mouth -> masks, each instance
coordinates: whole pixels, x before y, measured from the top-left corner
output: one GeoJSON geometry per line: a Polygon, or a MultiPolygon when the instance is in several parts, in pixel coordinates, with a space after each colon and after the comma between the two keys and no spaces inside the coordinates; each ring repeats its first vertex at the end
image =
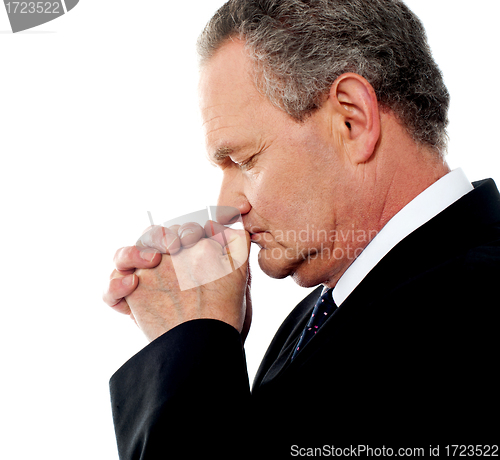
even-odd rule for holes
{"type": "Polygon", "coordinates": [[[255,232],[255,231],[250,233],[251,241],[253,243],[255,243],[262,247],[262,243],[269,241],[269,237],[265,236],[270,233],[266,231],[259,231],[255,232]]]}
{"type": "Polygon", "coordinates": [[[250,235],[250,239],[252,243],[255,243],[262,247],[261,243],[267,241],[269,242],[272,237],[269,231],[265,230],[258,226],[248,221],[247,222],[243,222],[244,228],[250,235]],[[269,236],[266,235],[269,234],[269,236]]]}

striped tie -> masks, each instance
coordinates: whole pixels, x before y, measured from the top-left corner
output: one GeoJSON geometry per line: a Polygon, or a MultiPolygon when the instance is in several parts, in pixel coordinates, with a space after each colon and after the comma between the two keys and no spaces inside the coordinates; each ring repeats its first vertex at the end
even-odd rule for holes
{"type": "Polygon", "coordinates": [[[316,303],[311,316],[307,324],[302,333],[292,356],[292,362],[299,352],[317,332],[324,323],[328,317],[330,317],[337,308],[333,300],[332,289],[325,289],[316,303]]]}

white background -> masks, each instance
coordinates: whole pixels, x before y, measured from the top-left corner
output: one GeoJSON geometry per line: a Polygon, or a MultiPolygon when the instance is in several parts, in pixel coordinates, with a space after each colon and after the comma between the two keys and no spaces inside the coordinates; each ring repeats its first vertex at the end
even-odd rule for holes
{"type": "MultiPolygon", "coordinates": [[[[23,33],[12,35],[5,11],[0,7],[0,129],[2,240],[0,350],[0,438],[4,459],[117,459],[108,392],[108,378],[147,342],[129,319],[113,312],[100,301],[116,248],[132,244],[148,224],[147,209],[158,222],[216,203],[220,174],[206,162],[197,106],[197,76],[195,44],[198,33],[223,0],[162,1],[82,0],[77,7],[59,19],[23,33]]],[[[491,176],[500,183],[499,117],[497,0],[462,1],[454,0],[408,0],[408,4],[424,21],[433,53],[444,74],[452,97],[449,132],[451,139],[448,160],[452,167],[462,166],[471,181],[491,176]]],[[[253,253],[255,321],[246,346],[251,378],[273,334],[290,309],[308,292],[288,280],[277,281],[266,278],[257,267],[253,253]]]]}

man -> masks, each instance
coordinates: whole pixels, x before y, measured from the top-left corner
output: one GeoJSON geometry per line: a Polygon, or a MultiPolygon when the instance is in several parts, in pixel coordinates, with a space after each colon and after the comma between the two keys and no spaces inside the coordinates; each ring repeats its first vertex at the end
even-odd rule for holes
{"type": "Polygon", "coordinates": [[[219,205],[229,207],[217,217],[220,225],[230,224],[241,214],[248,238],[259,247],[259,267],[275,279],[290,276],[301,286],[322,285],[298,305],[280,327],[263,360],[250,392],[242,346],[251,318],[249,269],[241,245],[234,255],[242,265],[227,276],[197,288],[180,291],[171,258],[179,255],[194,280],[212,263],[224,264],[237,235],[228,231],[230,242],[218,240],[196,224],[165,230],[142,241],[164,254],[132,248],[119,249],[105,302],[132,317],[152,342],[113,375],[111,386],[114,420],[121,459],[166,459],[170,453],[224,453],[232,458],[283,457],[308,452],[303,449],[364,444],[429,448],[431,443],[492,444],[499,425],[489,417],[498,410],[496,363],[498,359],[497,284],[500,273],[500,196],[492,180],[471,184],[460,170],[450,172],[445,160],[448,95],[440,73],[431,56],[421,24],[402,2],[395,0],[231,0],[215,14],[200,38],[201,70],[200,99],[209,159],[223,170],[219,205]]]}

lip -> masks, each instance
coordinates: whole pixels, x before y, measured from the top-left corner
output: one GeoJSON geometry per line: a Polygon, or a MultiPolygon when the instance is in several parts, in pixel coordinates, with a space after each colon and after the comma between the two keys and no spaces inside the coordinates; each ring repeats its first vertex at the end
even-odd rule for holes
{"type": "Polygon", "coordinates": [[[256,231],[258,232],[253,232],[250,234],[251,240],[252,242],[259,243],[266,240],[267,239],[263,236],[268,233],[270,232],[262,231],[256,231]]]}
{"type": "Polygon", "coordinates": [[[250,235],[257,234],[262,232],[260,228],[253,226],[246,224],[248,225],[244,225],[244,230],[250,234],[250,235]]]}

